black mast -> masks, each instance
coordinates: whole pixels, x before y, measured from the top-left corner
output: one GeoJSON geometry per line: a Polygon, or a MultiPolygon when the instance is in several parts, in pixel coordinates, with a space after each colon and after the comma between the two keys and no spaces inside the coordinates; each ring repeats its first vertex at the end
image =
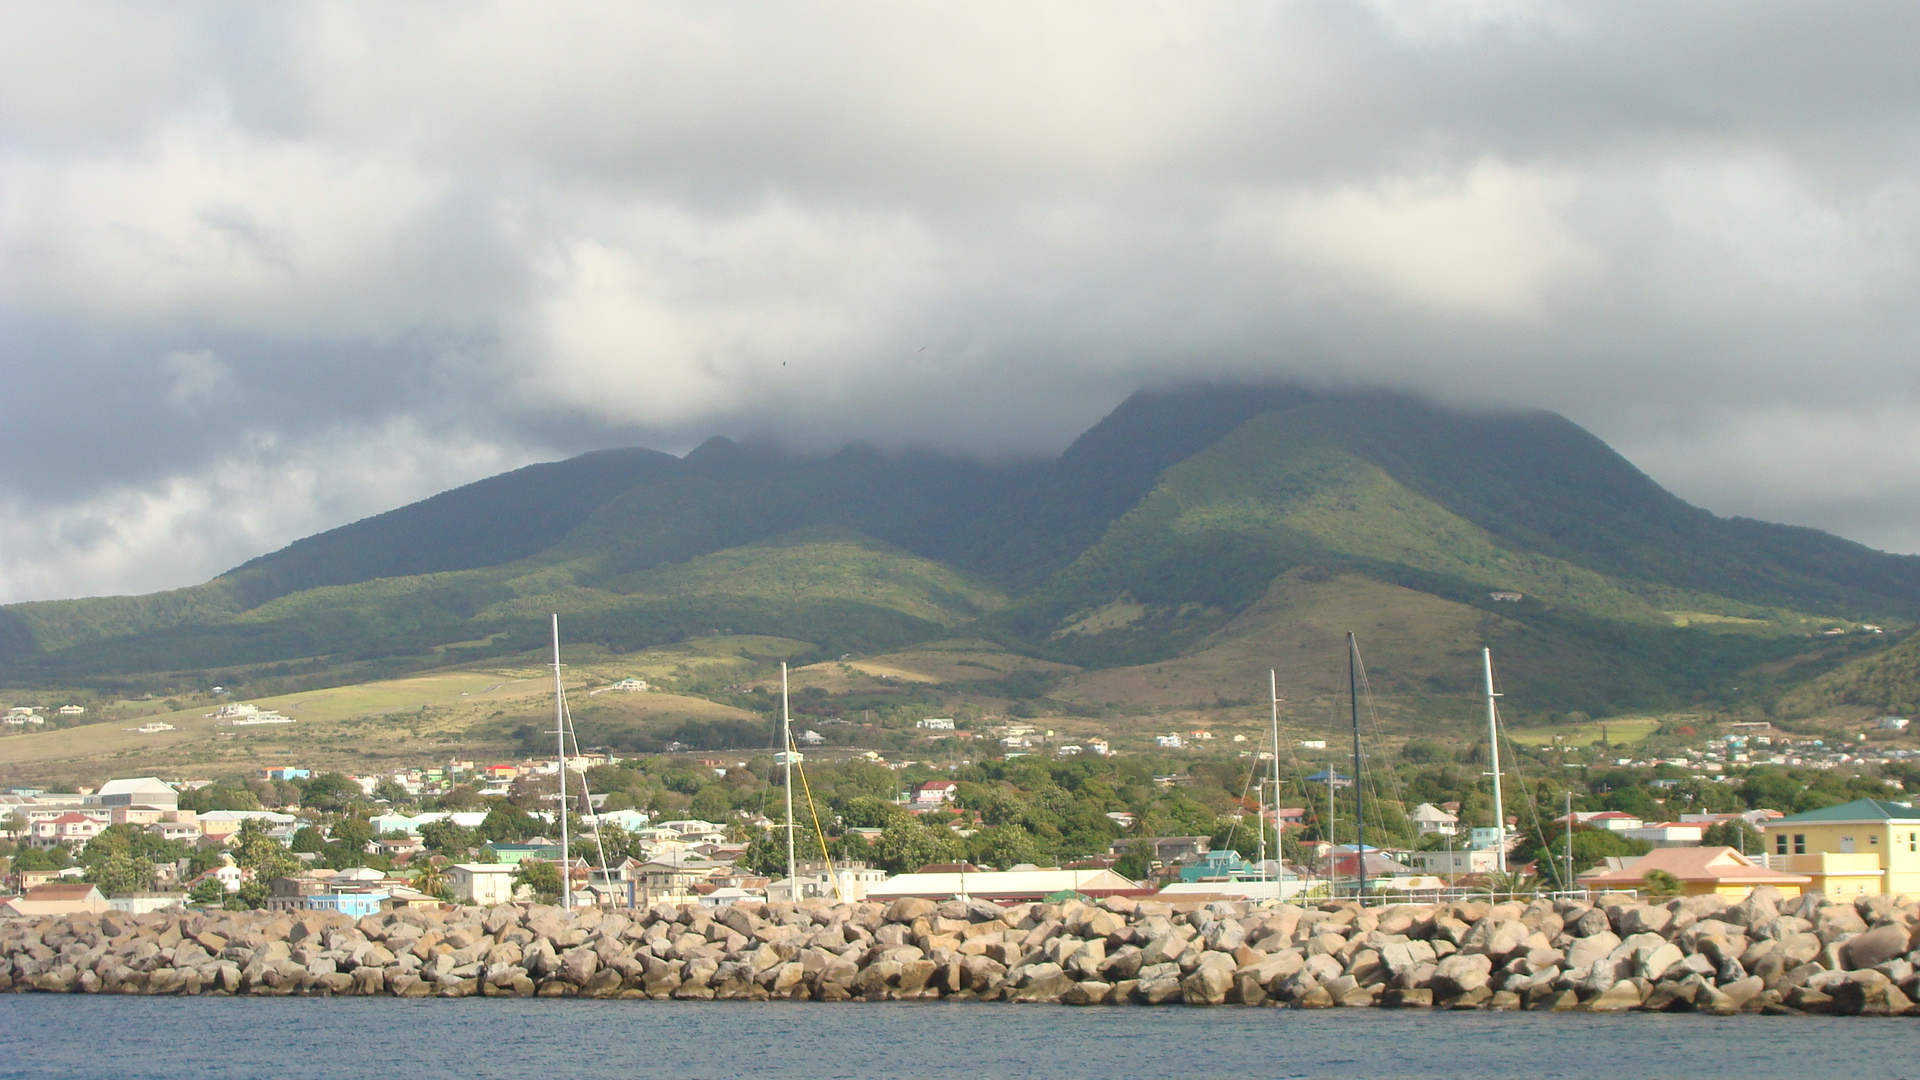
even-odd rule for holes
{"type": "Polygon", "coordinates": [[[1360,723],[1357,700],[1358,649],[1354,632],[1348,632],[1349,662],[1350,705],[1352,723],[1354,775],[1353,784],[1355,791],[1358,898],[1363,905],[1366,899],[1367,877],[1365,866],[1365,852],[1361,747],[1360,740],[1360,723]]]}

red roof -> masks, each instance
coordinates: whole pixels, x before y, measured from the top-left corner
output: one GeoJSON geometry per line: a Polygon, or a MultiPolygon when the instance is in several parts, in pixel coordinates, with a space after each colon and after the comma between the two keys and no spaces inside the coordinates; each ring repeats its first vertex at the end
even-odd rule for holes
{"type": "Polygon", "coordinates": [[[1586,886],[1630,886],[1644,883],[1648,874],[1655,870],[1665,871],[1681,882],[1708,882],[1716,884],[1810,884],[1811,877],[1774,870],[1757,864],[1730,847],[1705,847],[1657,848],[1623,869],[1581,875],[1578,880],[1586,886]]]}
{"type": "Polygon", "coordinates": [[[96,886],[91,883],[70,883],[62,882],[42,884],[31,889],[25,894],[24,899],[35,901],[54,901],[83,899],[95,890],[96,886]]]}

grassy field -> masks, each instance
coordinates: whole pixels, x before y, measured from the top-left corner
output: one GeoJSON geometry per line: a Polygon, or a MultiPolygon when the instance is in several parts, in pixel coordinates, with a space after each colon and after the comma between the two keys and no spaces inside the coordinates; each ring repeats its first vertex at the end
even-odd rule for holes
{"type": "Polygon", "coordinates": [[[1557,738],[1568,746],[1581,747],[1590,746],[1604,738],[1612,745],[1632,744],[1645,740],[1659,728],[1662,722],[1658,717],[1619,717],[1571,725],[1509,730],[1509,736],[1515,743],[1532,746],[1552,745],[1557,738]]]}
{"type": "MultiPolygon", "coordinates": [[[[370,769],[393,763],[422,763],[440,758],[512,755],[517,749],[504,734],[517,719],[541,717],[550,709],[552,682],[542,656],[528,654],[512,661],[258,699],[251,703],[293,717],[294,724],[233,727],[212,717],[212,701],[138,718],[0,738],[0,779],[17,782],[62,777],[94,777],[158,771],[173,775],[211,775],[285,763],[327,768],[370,769]],[[130,730],[152,720],[173,724],[177,730],[147,734],[130,730]]],[[[779,658],[805,649],[807,644],[779,638],[740,636],[702,638],[675,646],[618,656],[593,647],[565,651],[565,684],[576,709],[591,703],[635,721],[667,717],[703,719],[746,718],[753,714],[671,689],[680,684],[742,678],[762,672],[779,658]],[[629,676],[669,687],[643,693],[593,693],[629,676]]]]}

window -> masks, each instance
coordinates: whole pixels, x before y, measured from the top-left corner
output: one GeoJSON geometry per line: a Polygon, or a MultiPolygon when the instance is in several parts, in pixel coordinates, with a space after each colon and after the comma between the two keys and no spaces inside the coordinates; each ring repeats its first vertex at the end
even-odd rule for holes
{"type": "Polygon", "coordinates": [[[1910,832],[1907,837],[1909,845],[1909,851],[1913,853],[1920,853],[1920,833],[1910,832]]]}
{"type": "Polygon", "coordinates": [[[1839,841],[1840,853],[1854,853],[1855,849],[1855,838],[1852,836],[1840,836],[1839,841]]]}
{"type": "Polygon", "coordinates": [[[1793,850],[1795,854],[1802,854],[1806,853],[1806,838],[1805,834],[1794,834],[1793,839],[1793,850]]]}
{"type": "Polygon", "coordinates": [[[1775,839],[1776,854],[1785,856],[1788,852],[1788,836],[1785,834],[1778,834],[1775,839]]]}
{"type": "Polygon", "coordinates": [[[1876,835],[1870,835],[1869,840],[1869,846],[1878,846],[1879,837],[1876,835]]]}

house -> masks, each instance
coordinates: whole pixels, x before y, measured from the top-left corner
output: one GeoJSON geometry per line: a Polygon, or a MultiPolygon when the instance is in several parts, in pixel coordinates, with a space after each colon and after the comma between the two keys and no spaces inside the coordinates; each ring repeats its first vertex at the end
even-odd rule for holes
{"type": "Polygon", "coordinates": [[[797,862],[794,879],[783,878],[769,882],[765,887],[765,897],[769,902],[790,903],[817,898],[851,903],[867,899],[870,890],[884,883],[888,877],[886,872],[857,861],[834,862],[829,873],[827,864],[817,859],[797,862]]]}
{"type": "Polygon", "coordinates": [[[1421,835],[1455,835],[1459,822],[1458,817],[1429,803],[1420,803],[1409,817],[1421,835]]]}
{"type": "Polygon", "coordinates": [[[1257,876],[1258,868],[1234,850],[1210,850],[1198,860],[1180,867],[1180,880],[1184,882],[1220,881],[1257,876]]]}
{"type": "Polygon", "coordinates": [[[1887,716],[1878,718],[1875,725],[1877,729],[1882,730],[1900,731],[1906,729],[1910,723],[1909,719],[1904,717],[1887,716]]]}
{"type": "Polygon", "coordinates": [[[1177,734],[1155,736],[1155,747],[1166,749],[1180,749],[1184,744],[1182,737],[1177,734]]]}
{"type": "Polygon", "coordinates": [[[1799,896],[1812,882],[1809,876],[1772,869],[1726,846],[1660,848],[1637,858],[1622,861],[1618,867],[1603,866],[1578,875],[1577,882],[1593,894],[1612,891],[1645,890],[1647,877],[1654,871],[1664,871],[1679,881],[1683,895],[1717,895],[1736,900],[1744,899],[1757,885],[1772,885],[1787,897],[1799,896]]]}
{"type": "Polygon", "coordinates": [[[86,711],[86,707],[76,704],[62,705],[57,711],[57,714],[64,717],[71,717],[83,715],[86,711]]]}
{"type": "Polygon", "coordinates": [[[33,846],[45,849],[61,844],[77,847],[82,846],[105,829],[109,823],[97,817],[76,811],[66,811],[52,818],[33,822],[29,842],[33,846]]]}
{"type": "Polygon", "coordinates": [[[154,891],[118,894],[109,898],[108,903],[111,910],[132,915],[138,915],[185,907],[188,895],[183,892],[154,891]]]}
{"type": "Polygon", "coordinates": [[[942,805],[953,800],[957,794],[957,782],[952,780],[932,780],[921,784],[916,788],[912,798],[912,804],[916,807],[930,807],[942,805]]]}
{"type": "Polygon", "coordinates": [[[1491,848],[1483,849],[1466,848],[1450,850],[1413,852],[1410,858],[1424,873],[1455,876],[1491,873],[1499,869],[1499,852],[1491,848]]]}
{"type": "Polygon", "coordinates": [[[1647,823],[1639,828],[1622,830],[1620,834],[1629,839],[1644,841],[1655,847],[1695,846],[1702,843],[1705,827],[1702,823],[1671,822],[1647,823]]]}
{"type": "Polygon", "coordinates": [[[1109,849],[1117,854],[1139,853],[1155,869],[1199,860],[1211,850],[1211,838],[1206,836],[1175,836],[1171,837],[1123,838],[1114,841],[1109,849]]]}
{"type": "Polygon", "coordinates": [[[650,685],[646,680],[634,678],[625,678],[610,685],[609,689],[620,692],[645,692],[650,690],[650,685]]]}
{"type": "Polygon", "coordinates": [[[1513,603],[1521,601],[1525,596],[1522,592],[1508,590],[1490,591],[1489,596],[1491,600],[1498,602],[1513,603]]]}
{"type": "Polygon", "coordinates": [[[87,799],[88,804],[108,807],[146,806],[169,810],[178,810],[179,794],[174,787],[155,777],[110,780],[87,799]]]}
{"type": "Polygon", "coordinates": [[[448,867],[446,876],[455,901],[487,906],[511,902],[515,889],[514,875],[515,867],[507,864],[459,863],[448,867]]]}
{"type": "Polygon", "coordinates": [[[229,894],[237,893],[248,875],[246,871],[231,863],[207,870],[187,883],[190,892],[192,886],[209,879],[218,881],[229,894]]]}
{"type": "Polygon", "coordinates": [[[1001,871],[962,872],[923,872],[897,875],[868,889],[869,900],[888,901],[905,897],[918,897],[943,901],[962,896],[999,903],[1037,902],[1059,893],[1077,893],[1093,897],[1151,895],[1155,890],[1126,878],[1111,870],[1028,869],[1001,871]]]}
{"type": "Polygon", "coordinates": [[[1351,778],[1347,777],[1332,770],[1323,770],[1307,777],[1308,782],[1325,785],[1329,785],[1335,790],[1351,787],[1353,782],[1351,778]]]}
{"type": "Polygon", "coordinates": [[[923,730],[950,731],[955,730],[955,721],[951,718],[924,718],[916,722],[916,728],[923,730]]]}
{"type": "Polygon", "coordinates": [[[311,769],[289,766],[262,768],[262,774],[265,779],[283,781],[311,778],[311,769]]]}
{"type": "Polygon", "coordinates": [[[1909,804],[1869,799],[1864,799],[1767,822],[1763,827],[1769,865],[1811,876],[1811,889],[1833,900],[1851,899],[1860,895],[1920,893],[1920,809],[1909,804]]]}
{"type": "Polygon", "coordinates": [[[22,896],[0,903],[0,914],[19,916],[97,914],[110,910],[109,902],[95,885],[88,883],[59,882],[44,884],[30,890],[22,896]]]}
{"type": "Polygon", "coordinates": [[[731,869],[729,864],[709,860],[683,852],[657,856],[630,873],[636,886],[637,903],[642,906],[660,902],[693,902],[698,896],[697,886],[731,869]]]}
{"type": "Polygon", "coordinates": [[[1605,811],[1601,812],[1576,812],[1574,816],[1576,823],[1592,828],[1621,833],[1644,827],[1645,821],[1631,814],[1617,811],[1605,811]]]}

